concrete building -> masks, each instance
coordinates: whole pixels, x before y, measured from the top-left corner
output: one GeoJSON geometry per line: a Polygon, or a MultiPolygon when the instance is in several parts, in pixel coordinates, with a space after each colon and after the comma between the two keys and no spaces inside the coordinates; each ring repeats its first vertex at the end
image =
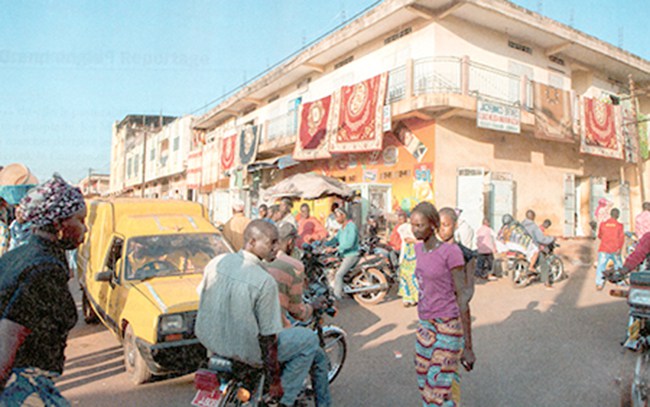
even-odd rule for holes
{"type": "Polygon", "coordinates": [[[527,209],[534,208],[539,218],[552,220],[551,234],[569,236],[592,234],[589,225],[598,199],[605,198],[622,211],[621,220],[628,226],[648,193],[647,134],[639,141],[637,130],[646,128],[631,111],[650,112],[650,101],[646,92],[650,83],[650,62],[570,27],[503,0],[388,0],[246,85],[194,122],[195,133],[188,163],[197,196],[210,207],[216,221],[225,221],[230,213],[229,200],[235,196],[246,199],[253,208],[260,202],[259,191],[296,172],[316,171],[340,178],[361,191],[364,215],[373,210],[389,213],[427,199],[439,206],[462,207],[466,219],[474,228],[487,216],[498,229],[502,214],[511,213],[520,220],[527,209]],[[372,78],[379,78],[373,114],[381,142],[370,147],[350,142],[350,149],[334,147],[342,133],[342,116],[363,105],[368,92],[374,92],[372,78]],[[301,139],[300,115],[307,107],[332,105],[325,137],[329,137],[329,149],[317,159],[293,161],[297,148],[312,148],[301,139]],[[594,127],[603,117],[609,127],[599,130],[594,127]],[[636,85],[635,97],[630,99],[631,85],[636,85]]]}
{"type": "Polygon", "coordinates": [[[111,161],[109,191],[110,195],[143,196],[144,170],[146,166],[145,151],[147,140],[150,136],[159,132],[164,125],[174,121],[177,117],[154,115],[129,115],[119,122],[115,122],[113,126],[111,148],[111,161]]]}
{"type": "Polygon", "coordinates": [[[91,172],[88,176],[83,178],[77,185],[81,190],[85,198],[89,198],[98,197],[108,195],[109,191],[110,183],[110,174],[99,174],[91,172]]]}

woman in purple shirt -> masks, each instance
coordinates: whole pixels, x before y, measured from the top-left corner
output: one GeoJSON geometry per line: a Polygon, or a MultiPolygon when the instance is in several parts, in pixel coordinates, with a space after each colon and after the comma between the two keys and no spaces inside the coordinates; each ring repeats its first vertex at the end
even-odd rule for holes
{"type": "Polygon", "coordinates": [[[419,388],[424,406],[441,406],[450,407],[460,405],[460,391],[459,362],[469,371],[473,367],[474,358],[471,348],[471,339],[465,342],[463,332],[470,332],[468,312],[464,312],[465,304],[460,304],[461,293],[455,282],[456,274],[461,274],[465,263],[460,248],[452,241],[448,243],[443,235],[447,235],[449,227],[453,235],[453,224],[445,217],[445,225],[441,229],[441,218],[434,205],[428,202],[421,202],[412,210],[411,223],[414,235],[421,242],[416,244],[416,275],[419,285],[419,293],[420,297],[417,309],[419,318],[417,333],[415,362],[419,388]],[[437,237],[435,233],[440,233],[442,241],[437,237]]]}

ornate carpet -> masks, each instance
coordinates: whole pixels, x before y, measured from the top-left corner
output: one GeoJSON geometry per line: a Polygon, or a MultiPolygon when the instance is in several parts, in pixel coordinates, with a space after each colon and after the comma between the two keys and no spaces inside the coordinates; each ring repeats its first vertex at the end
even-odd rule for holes
{"type": "Polygon", "coordinates": [[[583,126],[582,130],[580,152],[610,158],[624,159],[623,152],[622,143],[617,132],[617,127],[615,110],[613,105],[589,98],[583,98],[583,126]]]}
{"type": "Polygon", "coordinates": [[[333,123],[337,123],[337,130],[330,139],[330,153],[340,153],[361,152],[381,150],[383,141],[383,107],[385,99],[387,84],[387,73],[384,73],[350,86],[343,86],[335,95],[335,106],[332,113],[336,116],[332,118],[333,123]]]}

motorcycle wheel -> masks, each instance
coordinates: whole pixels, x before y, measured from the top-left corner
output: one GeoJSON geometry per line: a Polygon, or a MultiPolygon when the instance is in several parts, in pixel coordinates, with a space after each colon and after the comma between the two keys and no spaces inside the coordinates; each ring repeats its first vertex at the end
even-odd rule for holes
{"type": "MultiPolygon", "coordinates": [[[[635,355],[628,352],[628,362],[630,357],[636,356],[634,362],[634,372],[624,372],[621,383],[621,407],[648,407],[649,403],[648,398],[648,382],[650,378],[650,355],[646,352],[639,352],[635,355]]],[[[629,370],[629,363],[625,365],[629,370]]]]}
{"type": "Polygon", "coordinates": [[[326,326],[323,333],[324,349],[329,361],[328,380],[330,384],[334,381],[340,372],[346,359],[347,351],[347,344],[345,334],[341,331],[337,329],[328,330],[326,326]]]}
{"type": "Polygon", "coordinates": [[[521,288],[525,287],[528,283],[528,276],[527,278],[529,264],[527,260],[523,259],[518,259],[514,261],[510,271],[511,282],[514,288],[521,288]]]}
{"type": "Polygon", "coordinates": [[[548,258],[548,261],[550,277],[552,283],[560,281],[566,277],[564,270],[564,266],[562,260],[557,256],[553,255],[548,258]]]}
{"type": "Polygon", "coordinates": [[[373,268],[369,268],[364,272],[362,272],[353,277],[351,286],[354,288],[360,288],[380,284],[386,286],[386,288],[361,293],[357,293],[353,295],[354,300],[361,305],[374,305],[382,301],[386,294],[388,285],[387,284],[387,280],[384,274],[379,270],[373,268]]]}

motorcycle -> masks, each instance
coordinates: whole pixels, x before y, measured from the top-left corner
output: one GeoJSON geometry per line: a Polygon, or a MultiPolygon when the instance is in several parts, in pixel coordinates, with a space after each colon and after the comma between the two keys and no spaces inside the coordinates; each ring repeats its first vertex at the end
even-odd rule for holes
{"type": "MultiPolygon", "coordinates": [[[[197,371],[194,378],[196,393],[191,405],[205,407],[248,406],[254,407],[272,406],[276,403],[268,395],[268,377],[265,369],[258,369],[236,361],[216,355],[211,355],[208,360],[206,367],[197,371]]],[[[311,328],[318,336],[320,345],[324,350],[329,360],[328,382],[332,383],[340,373],[347,355],[347,336],[344,330],[337,326],[329,324],[324,325],[324,315],[335,316],[337,311],[333,303],[324,273],[315,268],[322,266],[316,263],[318,259],[308,253],[303,256],[307,278],[307,287],[303,296],[308,303],[313,297],[326,296],[328,306],[323,309],[314,310],[312,317],[309,321],[297,322],[293,324],[311,328]]],[[[309,378],[307,379],[303,390],[296,401],[296,406],[302,406],[307,405],[308,400],[314,396],[309,378]]]]}
{"type": "MultiPolygon", "coordinates": [[[[343,278],[343,293],[352,296],[357,303],[364,305],[373,305],[381,302],[390,289],[393,283],[398,280],[398,263],[396,254],[379,244],[379,238],[369,238],[363,240],[359,250],[359,260],[343,278]]],[[[333,278],[336,271],[340,265],[341,259],[334,254],[323,250],[319,245],[307,245],[302,248],[317,257],[323,272],[333,278]]]]}
{"type": "MultiPolygon", "coordinates": [[[[629,288],[617,288],[610,290],[610,295],[620,297],[627,297],[627,301],[630,308],[626,339],[622,342],[622,346],[634,353],[634,368],[630,373],[627,363],[621,379],[621,405],[635,407],[646,406],[650,405],[650,325],[649,321],[650,317],[650,271],[642,271],[629,274],[629,288]]],[[[611,273],[607,273],[606,277],[610,282],[619,283],[624,280],[611,273]]]]}
{"type": "Polygon", "coordinates": [[[559,244],[554,242],[543,247],[543,261],[541,253],[533,272],[529,270],[529,263],[525,254],[517,251],[509,251],[506,253],[507,267],[507,272],[514,288],[521,288],[525,287],[534,281],[539,281],[541,278],[541,268],[544,261],[549,270],[550,280],[551,284],[559,281],[566,277],[563,261],[558,255],[554,254],[555,248],[559,247],[559,244]]]}

